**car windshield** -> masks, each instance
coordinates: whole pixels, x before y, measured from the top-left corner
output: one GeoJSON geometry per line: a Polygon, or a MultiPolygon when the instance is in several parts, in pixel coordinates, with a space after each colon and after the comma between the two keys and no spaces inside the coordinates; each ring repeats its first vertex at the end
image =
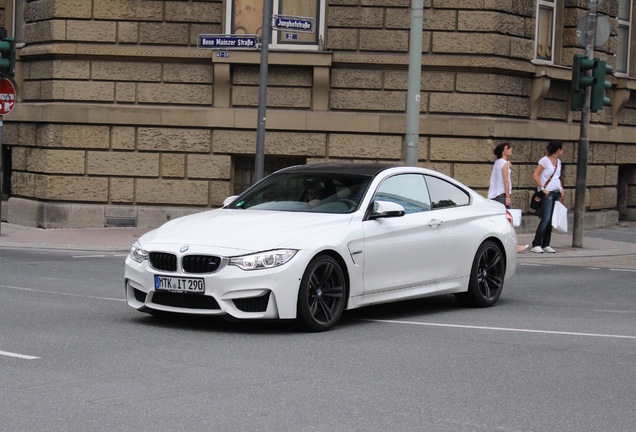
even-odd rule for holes
{"type": "Polygon", "coordinates": [[[350,213],[356,210],[372,178],[372,176],[341,173],[286,172],[273,174],[244,193],[227,208],[234,209],[248,209],[329,213],[350,213]]]}

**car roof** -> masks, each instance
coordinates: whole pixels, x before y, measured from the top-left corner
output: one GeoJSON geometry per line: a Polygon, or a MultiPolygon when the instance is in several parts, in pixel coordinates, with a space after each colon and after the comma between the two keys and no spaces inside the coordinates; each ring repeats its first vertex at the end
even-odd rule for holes
{"type": "Polygon", "coordinates": [[[344,173],[358,175],[362,175],[374,177],[381,172],[388,169],[401,166],[402,165],[396,164],[370,163],[361,163],[334,162],[330,163],[325,163],[302,165],[294,166],[282,169],[278,172],[295,173],[344,173]]]}

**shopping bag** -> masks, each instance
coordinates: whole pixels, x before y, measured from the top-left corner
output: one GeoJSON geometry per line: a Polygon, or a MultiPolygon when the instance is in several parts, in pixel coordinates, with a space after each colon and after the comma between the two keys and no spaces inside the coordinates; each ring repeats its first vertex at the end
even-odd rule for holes
{"type": "Polygon", "coordinates": [[[519,227],[521,224],[521,219],[522,213],[521,209],[509,209],[508,211],[511,213],[514,227],[519,227]]]}
{"type": "Polygon", "coordinates": [[[552,225],[554,229],[558,232],[563,233],[567,233],[568,229],[568,221],[567,208],[560,202],[556,200],[555,204],[552,217],[552,225]]]}

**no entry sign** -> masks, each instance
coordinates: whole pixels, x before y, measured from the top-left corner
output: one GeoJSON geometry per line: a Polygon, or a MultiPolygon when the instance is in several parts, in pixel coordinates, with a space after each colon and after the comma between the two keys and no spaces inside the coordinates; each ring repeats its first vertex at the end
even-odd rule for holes
{"type": "Polygon", "coordinates": [[[9,113],[13,108],[15,104],[16,95],[15,88],[13,84],[10,80],[5,78],[0,78],[0,115],[5,115],[9,113]]]}

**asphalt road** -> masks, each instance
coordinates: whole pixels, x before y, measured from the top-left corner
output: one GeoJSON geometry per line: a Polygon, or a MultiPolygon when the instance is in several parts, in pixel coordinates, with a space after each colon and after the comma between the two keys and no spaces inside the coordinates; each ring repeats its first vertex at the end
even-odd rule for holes
{"type": "Polygon", "coordinates": [[[449,296],[371,307],[346,313],[342,322],[331,333],[303,334],[282,323],[228,322],[216,319],[157,319],[129,308],[123,300],[123,254],[110,253],[0,249],[0,428],[7,431],[377,431],[632,431],[636,420],[636,299],[634,272],[607,268],[522,264],[506,285],[501,301],[492,309],[463,309],[449,296]]]}

